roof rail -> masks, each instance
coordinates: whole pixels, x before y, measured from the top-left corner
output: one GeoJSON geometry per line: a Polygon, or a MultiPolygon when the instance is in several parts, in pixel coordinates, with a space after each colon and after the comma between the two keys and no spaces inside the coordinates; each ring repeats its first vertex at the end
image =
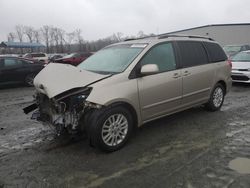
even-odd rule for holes
{"type": "Polygon", "coordinates": [[[130,38],[123,40],[126,41],[137,40],[149,38],[156,37],[159,35],[151,35],[153,36],[148,36],[137,38],[130,38]]]}
{"type": "Polygon", "coordinates": [[[158,39],[162,39],[170,37],[181,37],[196,38],[207,39],[213,41],[215,40],[209,37],[207,37],[196,35],[181,35],[167,34],[160,34],[162,35],[158,35],[158,39]]]}
{"type": "Polygon", "coordinates": [[[158,37],[158,39],[162,39],[172,37],[181,37],[196,38],[205,39],[213,41],[215,40],[209,37],[202,36],[196,35],[183,35],[167,34],[159,34],[161,35],[149,36],[138,38],[130,38],[123,40],[126,41],[138,40],[147,38],[158,37]]]}
{"type": "Polygon", "coordinates": [[[123,41],[126,41],[137,40],[137,38],[128,38],[123,41]]]}

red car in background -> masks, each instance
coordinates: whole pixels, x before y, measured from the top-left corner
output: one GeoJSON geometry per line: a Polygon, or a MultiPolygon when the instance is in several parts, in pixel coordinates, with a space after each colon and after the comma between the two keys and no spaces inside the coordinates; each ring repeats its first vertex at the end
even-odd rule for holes
{"type": "Polygon", "coordinates": [[[76,66],[86,59],[93,54],[90,52],[86,52],[84,53],[73,53],[69,55],[65,56],[62,58],[60,58],[53,61],[56,63],[70,64],[76,66]]]}

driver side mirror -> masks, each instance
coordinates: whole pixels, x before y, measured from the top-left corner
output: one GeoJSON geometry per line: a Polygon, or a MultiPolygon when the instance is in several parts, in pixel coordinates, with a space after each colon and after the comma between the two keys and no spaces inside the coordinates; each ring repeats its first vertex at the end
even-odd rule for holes
{"type": "Polygon", "coordinates": [[[141,68],[140,74],[143,75],[151,75],[159,72],[159,68],[158,65],[154,64],[146,64],[148,65],[143,65],[141,68]]]}

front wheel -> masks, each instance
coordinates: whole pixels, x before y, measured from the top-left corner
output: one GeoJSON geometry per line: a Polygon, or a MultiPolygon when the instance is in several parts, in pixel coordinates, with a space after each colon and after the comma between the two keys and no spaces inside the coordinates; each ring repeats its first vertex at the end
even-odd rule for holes
{"type": "Polygon", "coordinates": [[[93,145],[102,150],[108,152],[112,152],[118,150],[123,147],[128,140],[131,134],[133,122],[131,114],[127,109],[121,106],[115,106],[113,107],[111,106],[97,112],[93,112],[93,120],[91,123],[89,130],[90,130],[89,134],[91,142],[93,145]]]}
{"type": "Polygon", "coordinates": [[[217,83],[214,88],[212,92],[209,100],[208,103],[205,104],[206,109],[210,111],[216,111],[220,109],[223,104],[225,95],[225,89],[223,85],[219,83],[217,83]]]}

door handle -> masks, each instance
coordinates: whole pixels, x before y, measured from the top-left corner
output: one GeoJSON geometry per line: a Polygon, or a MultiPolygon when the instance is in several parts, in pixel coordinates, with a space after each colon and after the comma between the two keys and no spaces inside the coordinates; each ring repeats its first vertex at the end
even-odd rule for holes
{"type": "Polygon", "coordinates": [[[178,73],[174,73],[173,78],[179,78],[180,76],[180,74],[178,73]]]}
{"type": "Polygon", "coordinates": [[[183,76],[187,76],[191,74],[189,71],[184,71],[183,76]]]}

